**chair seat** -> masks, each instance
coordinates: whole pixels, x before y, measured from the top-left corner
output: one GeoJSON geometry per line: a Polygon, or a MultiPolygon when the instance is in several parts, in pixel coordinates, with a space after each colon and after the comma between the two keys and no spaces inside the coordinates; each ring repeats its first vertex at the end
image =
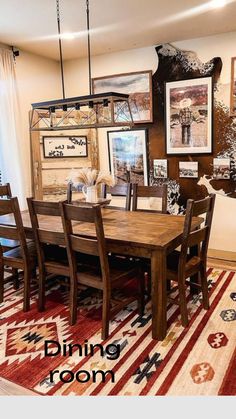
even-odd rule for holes
{"type": "MultiPolygon", "coordinates": [[[[3,261],[10,266],[14,266],[19,264],[23,262],[23,258],[21,246],[17,246],[19,247],[14,248],[3,253],[3,261]]],[[[30,261],[35,264],[37,259],[35,245],[33,241],[28,241],[27,243],[27,247],[30,261]]]]}
{"type": "MultiPolygon", "coordinates": [[[[173,279],[177,277],[179,263],[180,253],[179,251],[175,250],[167,257],[167,275],[168,279],[173,279]]],[[[189,276],[198,269],[201,262],[201,261],[200,257],[196,256],[187,255],[187,259],[185,267],[186,278],[187,277],[189,276]]]]}

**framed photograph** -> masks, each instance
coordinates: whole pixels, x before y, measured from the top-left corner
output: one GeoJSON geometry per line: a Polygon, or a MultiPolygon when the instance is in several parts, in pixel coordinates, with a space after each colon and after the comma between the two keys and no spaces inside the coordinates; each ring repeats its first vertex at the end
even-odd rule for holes
{"type": "Polygon", "coordinates": [[[140,185],[148,185],[147,149],[147,129],[140,129],[132,130],[128,130],[110,131],[107,133],[108,137],[108,146],[110,170],[115,179],[118,184],[126,183],[127,182],[136,183],[140,185]]]}
{"type": "Polygon", "coordinates": [[[198,162],[179,162],[179,177],[182,178],[198,178],[198,162]]]}
{"type": "Polygon", "coordinates": [[[153,177],[156,178],[167,178],[168,176],[168,163],[166,159],[154,159],[153,162],[153,177]]]}
{"type": "Polygon", "coordinates": [[[129,73],[113,75],[93,79],[93,93],[116,92],[122,93],[130,95],[129,100],[134,123],[146,123],[153,122],[153,115],[152,92],[152,71],[142,71],[140,72],[129,73]]]}
{"type": "Polygon", "coordinates": [[[236,117],[236,57],[233,57],[231,60],[231,86],[230,105],[230,114],[232,117],[236,117]]]}
{"type": "Polygon", "coordinates": [[[43,148],[44,158],[68,158],[83,157],[87,157],[88,155],[87,136],[68,136],[70,137],[62,136],[43,136],[43,148]]]}
{"type": "Polygon", "coordinates": [[[230,179],[230,158],[214,158],[213,161],[213,178],[218,180],[219,179],[230,179]]]}
{"type": "Polygon", "coordinates": [[[200,78],[170,82],[167,82],[165,91],[166,97],[165,101],[166,113],[166,151],[168,155],[187,154],[203,154],[212,152],[212,127],[213,123],[212,112],[213,102],[212,77],[200,78]]]}

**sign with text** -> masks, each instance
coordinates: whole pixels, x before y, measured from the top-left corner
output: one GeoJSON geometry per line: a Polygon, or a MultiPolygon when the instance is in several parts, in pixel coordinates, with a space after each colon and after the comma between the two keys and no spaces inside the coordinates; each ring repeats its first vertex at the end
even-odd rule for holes
{"type": "Polygon", "coordinates": [[[62,136],[43,136],[43,150],[45,158],[58,158],[81,157],[88,157],[87,136],[68,136],[70,137],[62,136]]]}

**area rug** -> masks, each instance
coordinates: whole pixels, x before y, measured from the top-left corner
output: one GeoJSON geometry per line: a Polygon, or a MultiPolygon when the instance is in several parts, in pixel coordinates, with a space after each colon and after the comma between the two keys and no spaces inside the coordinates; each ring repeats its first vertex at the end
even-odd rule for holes
{"type": "Polygon", "coordinates": [[[210,310],[204,311],[201,305],[201,295],[188,296],[188,310],[191,321],[187,329],[181,326],[178,306],[168,306],[168,334],[164,341],[160,342],[151,339],[151,312],[148,304],[144,317],[139,317],[135,302],[118,314],[110,324],[110,338],[106,341],[101,342],[101,296],[94,291],[81,291],[79,298],[79,312],[77,324],[71,328],[68,323],[68,293],[57,285],[47,291],[46,312],[37,313],[36,302],[36,287],[33,291],[31,310],[27,313],[22,313],[22,288],[16,291],[9,285],[5,292],[5,301],[0,306],[0,376],[4,378],[42,395],[115,395],[126,396],[149,395],[236,395],[236,355],[235,351],[236,299],[236,273],[208,268],[208,283],[210,295],[210,310]],[[81,353],[80,349],[74,351],[70,356],[65,350],[54,356],[45,357],[45,340],[60,342],[62,348],[66,349],[66,344],[77,343],[83,347],[94,344],[94,354],[81,353]],[[119,354],[108,354],[105,349],[110,345],[110,350],[119,344],[119,354]],[[51,378],[50,371],[59,371],[51,378]],[[93,375],[96,370],[105,374],[93,375]],[[80,380],[76,379],[78,371],[80,380]],[[108,372],[113,371],[113,376],[108,372]]]}

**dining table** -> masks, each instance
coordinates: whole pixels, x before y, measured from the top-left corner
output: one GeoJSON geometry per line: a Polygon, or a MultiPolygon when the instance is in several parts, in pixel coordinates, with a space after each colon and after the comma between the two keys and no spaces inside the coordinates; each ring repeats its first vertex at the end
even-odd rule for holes
{"type": "MultiPolygon", "coordinates": [[[[131,257],[146,258],[150,260],[151,266],[152,331],[152,339],[164,340],[167,333],[167,282],[166,278],[167,262],[167,256],[182,243],[184,221],[185,217],[181,215],[176,215],[148,212],[114,210],[110,208],[102,208],[102,214],[107,251],[114,254],[127,255],[131,257]]],[[[40,215],[40,228],[57,232],[61,235],[63,232],[62,223],[60,217],[44,216],[40,215]]],[[[94,226],[89,223],[83,222],[75,222],[73,226],[74,234],[92,237],[96,235],[94,226]]],[[[33,239],[33,232],[28,211],[21,211],[22,219],[27,239],[33,239]]],[[[15,222],[12,214],[0,216],[0,224],[14,226],[15,222]]],[[[198,228],[202,221],[201,217],[193,217],[192,230],[198,228]]]]}

